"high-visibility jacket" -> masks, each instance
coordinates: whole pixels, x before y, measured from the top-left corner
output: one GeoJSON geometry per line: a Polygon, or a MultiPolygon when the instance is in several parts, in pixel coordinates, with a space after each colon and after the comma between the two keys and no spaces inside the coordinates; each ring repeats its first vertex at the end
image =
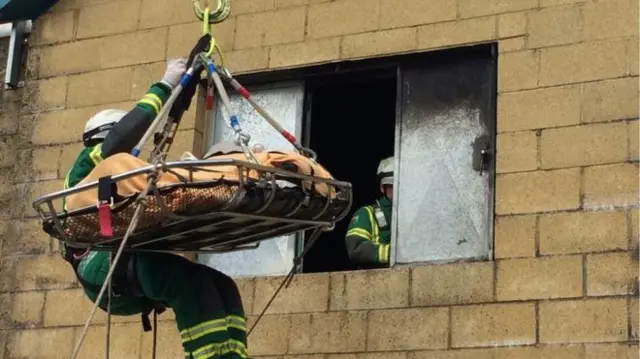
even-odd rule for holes
{"type": "MultiPolygon", "coordinates": [[[[233,279],[212,268],[191,262],[175,254],[144,252],[130,254],[136,257],[132,272],[126,267],[127,274],[132,273],[144,298],[122,295],[111,297],[110,310],[112,315],[131,315],[147,309],[148,299],[173,309],[176,323],[186,358],[247,358],[247,340],[245,314],[238,288],[233,279]]],[[[110,131],[103,143],[82,150],[66,177],[65,188],[71,188],[81,181],[104,159],[116,153],[130,152],[140,139],[169,97],[172,90],[161,83],[156,83],[124,118],[110,131]]],[[[77,273],[86,294],[91,301],[95,300],[110,268],[108,252],[93,250],[77,263],[77,273]]],[[[114,286],[117,281],[117,269],[114,273],[114,286]]],[[[102,301],[103,306],[107,301],[106,294],[102,301]]]]}
{"type": "Polygon", "coordinates": [[[65,189],[72,188],[92,171],[94,167],[105,158],[117,153],[124,152],[129,152],[136,145],[171,94],[171,89],[162,83],[155,83],[149,89],[143,97],[139,100],[134,108],[123,117],[118,125],[121,133],[110,132],[104,142],[91,147],[85,147],[79,154],[76,160],[66,175],[64,186],[65,189]]]}
{"type": "MultiPolygon", "coordinates": [[[[68,189],[73,187],[85,178],[103,159],[120,152],[130,152],[132,148],[136,145],[171,94],[172,89],[162,83],[159,82],[152,85],[143,97],[137,102],[136,106],[123,117],[118,124],[118,129],[112,129],[107,136],[105,141],[94,146],[86,147],[81,150],[72,166],[66,175],[64,183],[64,189],[68,189]]],[[[68,247],[64,242],[60,242],[61,254],[65,259],[69,259],[68,247]]],[[[63,205],[66,211],[66,202],[63,205]]]]}
{"type": "Polygon", "coordinates": [[[357,210],[352,217],[346,234],[345,243],[350,259],[357,265],[368,267],[383,267],[387,266],[389,262],[390,245],[391,203],[386,197],[381,197],[374,204],[362,207],[357,210]]]}

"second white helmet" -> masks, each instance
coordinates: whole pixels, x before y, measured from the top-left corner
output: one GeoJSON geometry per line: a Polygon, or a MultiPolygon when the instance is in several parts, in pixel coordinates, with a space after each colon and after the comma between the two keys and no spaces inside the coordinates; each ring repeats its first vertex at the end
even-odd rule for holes
{"type": "Polygon", "coordinates": [[[97,113],[88,120],[85,126],[82,139],[86,147],[92,145],[92,142],[96,140],[104,140],[109,132],[117,122],[119,122],[127,113],[126,111],[115,109],[107,109],[97,113]]]}
{"type": "Polygon", "coordinates": [[[377,177],[380,185],[393,185],[394,179],[394,156],[383,159],[379,164],[377,172],[377,177]]]}

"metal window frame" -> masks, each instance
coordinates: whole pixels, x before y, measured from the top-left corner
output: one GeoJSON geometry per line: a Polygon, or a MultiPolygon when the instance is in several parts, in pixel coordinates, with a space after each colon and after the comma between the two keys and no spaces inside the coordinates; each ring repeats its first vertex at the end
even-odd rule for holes
{"type": "MultiPolygon", "coordinates": [[[[400,164],[401,140],[401,130],[403,94],[402,88],[403,84],[402,77],[402,70],[401,66],[396,66],[396,96],[395,123],[394,146],[394,173],[399,173],[400,164]]],[[[396,257],[398,241],[398,203],[397,199],[399,195],[399,175],[394,175],[393,189],[392,214],[392,218],[390,232],[390,241],[389,266],[394,267],[396,263],[396,257]]]]}

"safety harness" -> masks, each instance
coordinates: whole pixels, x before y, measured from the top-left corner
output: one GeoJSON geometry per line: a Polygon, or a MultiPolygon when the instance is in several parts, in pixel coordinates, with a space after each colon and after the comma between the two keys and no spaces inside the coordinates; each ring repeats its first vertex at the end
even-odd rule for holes
{"type": "MultiPolygon", "coordinates": [[[[145,296],[136,277],[136,262],[137,256],[133,253],[123,253],[115,268],[112,284],[112,298],[132,298],[141,299],[144,304],[144,308],[141,315],[143,330],[147,332],[153,329],[150,321],[149,316],[153,311],[154,317],[164,312],[167,308],[165,304],[151,299],[145,296]]],[[[71,265],[78,280],[84,288],[96,293],[100,292],[102,286],[86,281],[80,274],[78,270],[79,264],[82,259],[81,256],[85,253],[85,250],[71,247],[67,247],[64,258],[71,265]]],[[[108,295],[104,302],[97,305],[106,312],[109,300],[108,295]]]]}
{"type": "MultiPolygon", "coordinates": [[[[145,304],[141,315],[143,330],[146,332],[153,330],[149,318],[149,314],[154,313],[154,318],[166,310],[166,306],[162,303],[151,299],[145,296],[136,277],[136,265],[137,255],[130,253],[123,253],[120,260],[116,265],[113,276],[111,296],[107,296],[104,304],[100,303],[97,305],[105,311],[108,311],[109,298],[136,298],[141,300],[145,304]]],[[[117,186],[110,176],[106,176],[99,179],[98,190],[98,200],[99,218],[102,236],[108,237],[112,236],[111,217],[111,210],[110,206],[116,201],[123,200],[117,193],[117,186]]],[[[64,259],[71,264],[78,280],[84,288],[96,293],[100,292],[102,285],[93,284],[84,279],[80,274],[78,270],[79,265],[83,257],[89,253],[90,249],[84,249],[72,247],[65,244],[66,250],[64,254],[64,259]]]]}

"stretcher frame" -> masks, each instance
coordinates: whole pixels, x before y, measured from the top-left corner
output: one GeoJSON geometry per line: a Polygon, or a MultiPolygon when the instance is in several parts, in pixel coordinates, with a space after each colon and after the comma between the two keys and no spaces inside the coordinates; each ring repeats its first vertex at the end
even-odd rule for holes
{"type": "MultiPolygon", "coordinates": [[[[189,170],[189,178],[194,171],[203,170],[203,167],[227,166],[232,165],[238,169],[238,179],[225,184],[237,186],[229,201],[204,213],[177,214],[165,206],[165,223],[150,225],[146,228],[138,228],[130,237],[124,251],[225,252],[258,248],[260,241],[297,232],[320,228],[331,230],[335,222],[344,218],[350,210],[353,202],[351,183],[312,176],[234,159],[206,159],[168,162],[163,164],[149,165],[112,176],[112,181],[116,183],[140,175],[146,175],[147,179],[155,173],[175,169],[189,170]],[[326,184],[335,192],[334,198],[321,195],[305,189],[306,185],[326,184]],[[276,206],[292,200],[294,196],[286,197],[285,191],[290,191],[303,199],[286,212],[273,210],[276,206]],[[302,182],[284,190],[277,182],[297,180],[302,182]],[[259,179],[251,178],[246,174],[251,170],[256,171],[259,179]],[[251,200],[263,200],[262,205],[255,205],[251,200]],[[255,192],[263,192],[267,195],[256,198],[255,192]],[[277,200],[278,195],[285,196],[284,200],[277,200]],[[257,208],[251,210],[246,209],[252,205],[257,208]]],[[[125,233],[118,234],[98,241],[76,241],[66,233],[65,218],[97,213],[97,207],[90,207],[68,211],[58,211],[54,202],[62,200],[70,195],[97,188],[98,180],[40,197],[33,202],[33,206],[43,220],[43,228],[52,236],[67,243],[72,247],[111,251],[117,250],[125,233]]],[[[183,177],[183,182],[161,187],[161,191],[170,191],[185,186],[214,187],[225,180],[200,181],[192,182],[183,177]]],[[[139,193],[113,205],[112,209],[119,206],[132,206],[139,193]]],[[[155,196],[156,206],[163,207],[162,193],[152,190],[146,197],[155,196]]]]}

